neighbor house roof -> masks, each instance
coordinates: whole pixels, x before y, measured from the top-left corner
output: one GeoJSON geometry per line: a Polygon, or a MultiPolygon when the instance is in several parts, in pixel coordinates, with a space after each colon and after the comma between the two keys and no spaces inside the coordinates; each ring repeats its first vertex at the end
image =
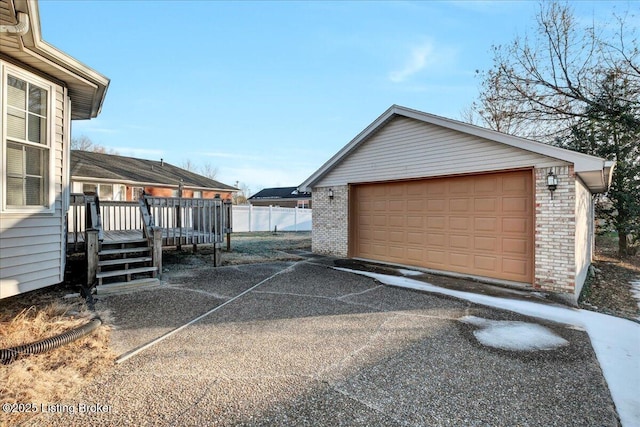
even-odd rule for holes
{"type": "Polygon", "coordinates": [[[311,199],[311,192],[302,192],[297,190],[297,187],[277,187],[275,188],[266,188],[260,191],[249,198],[249,200],[256,200],[289,199],[311,199]]]}
{"type": "Polygon", "coordinates": [[[25,64],[50,76],[64,83],[68,89],[68,93],[71,100],[71,119],[85,119],[94,118],[99,114],[110,82],[108,78],[44,41],[42,37],[38,5],[37,0],[0,0],[0,52],[8,57],[25,64]]]}
{"type": "Polygon", "coordinates": [[[181,183],[185,187],[208,190],[238,191],[238,189],[195,173],[172,165],[161,160],[157,161],[101,153],[71,150],[71,178],[76,181],[111,182],[124,183],[136,185],[177,187],[181,183]]]}
{"type": "Polygon", "coordinates": [[[592,192],[602,192],[608,190],[611,180],[611,176],[615,162],[565,149],[510,135],[458,121],[396,105],[393,105],[380,116],[318,169],[297,188],[302,191],[309,191],[327,174],[350,154],[387,124],[391,120],[396,117],[401,116],[417,120],[426,123],[461,132],[491,141],[497,142],[574,164],[574,170],[592,192]]]}

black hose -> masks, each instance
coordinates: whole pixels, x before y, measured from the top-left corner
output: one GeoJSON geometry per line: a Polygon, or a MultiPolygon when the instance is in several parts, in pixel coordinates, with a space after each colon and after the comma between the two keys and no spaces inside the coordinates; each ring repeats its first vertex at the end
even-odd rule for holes
{"type": "Polygon", "coordinates": [[[34,343],[22,345],[6,349],[0,349],[0,362],[3,364],[9,364],[16,360],[21,356],[28,354],[39,354],[56,348],[76,340],[90,333],[102,324],[101,318],[96,317],[86,324],[56,336],[45,339],[34,343]]]}

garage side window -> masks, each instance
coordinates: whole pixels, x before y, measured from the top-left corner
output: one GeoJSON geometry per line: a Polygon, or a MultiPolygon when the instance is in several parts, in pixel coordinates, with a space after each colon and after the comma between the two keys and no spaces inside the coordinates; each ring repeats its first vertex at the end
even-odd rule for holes
{"type": "Polygon", "coordinates": [[[3,142],[5,146],[5,193],[5,207],[10,208],[35,207],[49,207],[48,197],[49,193],[48,184],[50,148],[48,125],[50,120],[49,101],[49,91],[45,88],[26,80],[7,73],[3,83],[3,91],[6,95],[6,107],[3,113],[6,125],[6,136],[3,142]]]}

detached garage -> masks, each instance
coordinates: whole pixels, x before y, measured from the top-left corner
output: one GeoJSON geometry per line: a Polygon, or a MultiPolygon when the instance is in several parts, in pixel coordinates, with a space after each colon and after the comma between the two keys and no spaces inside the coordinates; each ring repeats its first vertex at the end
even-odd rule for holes
{"type": "Polygon", "coordinates": [[[516,137],[398,106],[392,106],[303,183],[299,190],[313,193],[313,252],[414,267],[514,286],[534,288],[557,293],[572,301],[577,300],[591,262],[594,237],[593,194],[606,191],[610,184],[613,162],[516,137]]]}

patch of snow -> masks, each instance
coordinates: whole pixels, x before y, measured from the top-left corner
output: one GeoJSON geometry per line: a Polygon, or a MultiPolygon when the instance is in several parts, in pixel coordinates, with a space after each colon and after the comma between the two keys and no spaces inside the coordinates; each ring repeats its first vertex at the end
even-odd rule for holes
{"type": "Polygon", "coordinates": [[[414,270],[402,269],[398,269],[398,271],[402,274],[406,276],[416,276],[424,274],[423,272],[414,270]]]}
{"type": "Polygon", "coordinates": [[[502,321],[485,319],[474,316],[466,316],[460,319],[464,323],[472,324],[481,328],[474,331],[474,335],[478,341],[484,345],[506,350],[517,351],[526,351],[549,350],[568,345],[568,341],[553,332],[547,328],[537,324],[517,321],[502,321]]]}
{"type": "Polygon", "coordinates": [[[479,304],[565,324],[584,328],[588,334],[608,385],[622,425],[626,427],[640,426],[640,355],[640,323],[599,313],[556,305],[543,304],[529,301],[514,300],[436,287],[436,286],[405,277],[390,276],[381,274],[338,268],[336,269],[374,278],[383,284],[447,295],[479,304]]]}

